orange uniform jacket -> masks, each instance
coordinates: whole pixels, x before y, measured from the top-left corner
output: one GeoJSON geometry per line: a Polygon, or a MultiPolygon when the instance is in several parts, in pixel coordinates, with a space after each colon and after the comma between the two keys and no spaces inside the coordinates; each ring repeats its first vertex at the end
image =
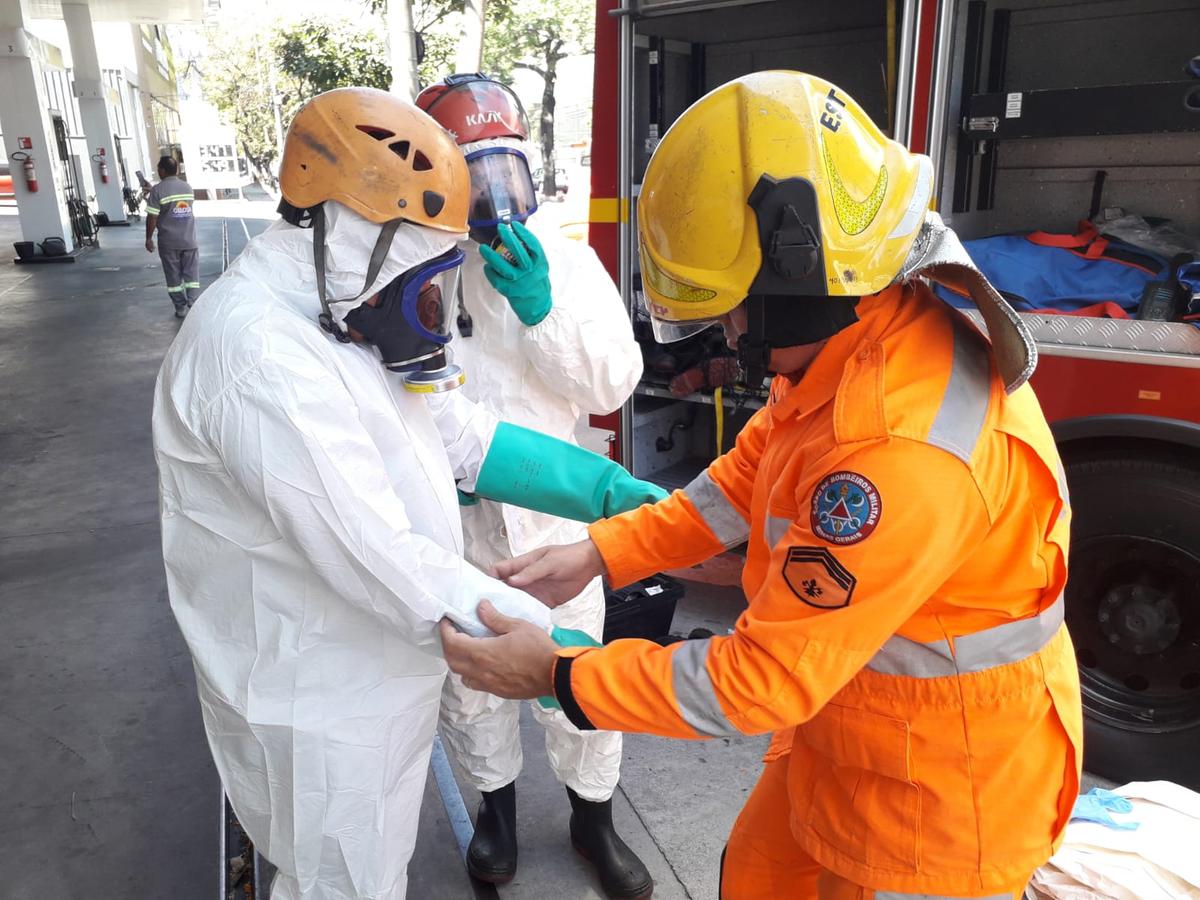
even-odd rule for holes
{"type": "Polygon", "coordinates": [[[732,450],[671,498],[590,527],[613,584],[624,585],[664,568],[685,567],[749,539],[743,585],[749,604],[731,635],[661,647],[648,641],[622,640],[601,649],[564,649],[555,664],[555,695],[576,726],[692,738],[775,732],[768,760],[790,753],[789,790],[793,836],[818,863],[855,883],[894,891],[968,893],[1009,888],[1047,859],[1060,839],[1078,790],[1082,725],[1078,679],[1072,647],[1062,621],[1070,514],[1062,470],[1051,434],[1028,385],[1007,396],[982,339],[967,322],[918,284],[861,299],[858,323],[832,338],[800,381],[775,378],[770,403],[749,421],[732,450]]]}

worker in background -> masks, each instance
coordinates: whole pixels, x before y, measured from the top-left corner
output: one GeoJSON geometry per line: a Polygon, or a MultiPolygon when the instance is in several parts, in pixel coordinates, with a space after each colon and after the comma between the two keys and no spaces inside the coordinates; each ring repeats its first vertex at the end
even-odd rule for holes
{"type": "Polygon", "coordinates": [[[461,153],[443,129],[411,104],[380,90],[342,89],[317,96],[298,112],[288,131],[280,173],[283,219],[252,240],[183,326],[166,355],[156,388],[152,430],[159,475],[163,546],[170,601],[193,658],[208,741],[233,809],[256,847],[279,869],[272,900],[402,900],[446,671],[435,628],[444,615],[472,634],[488,633],[473,613],[481,595],[550,632],[550,613],[543,605],[465,562],[455,486],[493,498],[590,520],[664,494],[632,478],[612,461],[553,438],[505,424],[457,392],[464,374],[445,359],[465,235],[469,178],[461,153]],[[540,466],[537,479],[512,476],[540,466]]]}
{"type": "MultiPolygon", "coordinates": [[[[517,96],[506,86],[479,74],[451,76],[422,92],[414,101],[457,138],[471,174],[470,236],[480,246],[464,261],[458,337],[453,344],[453,358],[467,371],[488,374],[467,380],[463,391],[498,417],[570,441],[582,413],[609,413],[627,401],[642,374],[641,355],[619,293],[591,248],[563,238],[553,223],[541,221],[527,158],[528,120],[517,96]]],[[[444,686],[442,733],[469,779],[482,795],[466,863],[472,875],[485,882],[506,883],[515,876],[518,854],[515,781],[523,765],[518,702],[467,689],[455,675],[444,686]]],[[[594,866],[610,898],[650,897],[654,884],[644,864],[614,831],[610,803],[619,778],[622,738],[617,732],[577,730],[559,710],[532,704],[533,714],[544,728],[548,760],[571,802],[571,842],[594,866]]],[[[467,499],[462,512],[467,559],[482,568],[545,545],[578,541],[587,534],[581,523],[490,501],[467,499]]],[[[599,576],[552,613],[555,625],[583,631],[599,642],[603,631],[606,596],[599,576]]]]}
{"type": "Polygon", "coordinates": [[[562,652],[540,633],[481,605],[481,616],[500,637],[480,642],[443,630],[447,660],[469,686],[512,698],[552,693],[575,725],[694,739],[774,732],[763,773],[734,826],[724,855],[721,896],[727,900],[782,898],[1019,898],[1030,875],[1058,846],[1078,791],[1082,724],[1078,675],[1063,617],[1070,512],[1054,441],[1027,380],[1037,360],[1029,332],[929,208],[932,163],[883,136],[854,101],[831,83],[795,72],[765,72],[736,79],[699,100],[670,128],[646,169],[638,215],[642,276],[660,342],[720,322],[752,384],[774,372],[769,401],[740,433],[735,447],[668,500],[591,526],[587,541],[539,551],[496,567],[508,583],[557,604],[599,573],[620,586],[665,567],[686,567],[749,540],[742,582],[749,605],[730,635],[661,646],[643,640],[562,652]],[[960,287],[974,299],[991,335],[990,346],[969,321],[937,299],[921,276],[960,287]]]}
{"type": "Polygon", "coordinates": [[[184,319],[200,293],[198,247],[195,233],[194,194],[190,185],[178,177],[178,162],[170,156],[162,156],[156,166],[160,181],[146,193],[146,251],[152,253],[155,249],[154,234],[158,231],[158,249],[167,287],[177,318],[184,319]]]}

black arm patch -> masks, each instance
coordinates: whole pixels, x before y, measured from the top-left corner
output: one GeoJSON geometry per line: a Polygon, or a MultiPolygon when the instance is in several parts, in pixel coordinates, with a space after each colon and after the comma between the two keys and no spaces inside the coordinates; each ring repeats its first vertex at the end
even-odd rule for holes
{"type": "Polygon", "coordinates": [[[849,605],[857,580],[833,555],[826,547],[794,546],[789,548],[782,570],[783,578],[797,598],[811,606],[824,609],[838,609],[849,605]]]}

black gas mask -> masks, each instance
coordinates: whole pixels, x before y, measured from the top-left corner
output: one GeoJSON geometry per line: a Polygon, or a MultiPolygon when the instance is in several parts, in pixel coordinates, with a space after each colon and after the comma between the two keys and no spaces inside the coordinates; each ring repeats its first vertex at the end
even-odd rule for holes
{"type": "Polygon", "coordinates": [[[458,388],[464,380],[461,368],[446,361],[445,349],[452,336],[450,325],[455,321],[459,274],[464,255],[461,250],[454,249],[406,272],[380,291],[374,304],[364,303],[344,316],[345,325],[357,332],[378,349],[383,365],[391,371],[403,374],[405,389],[421,393],[439,392],[458,388]]]}

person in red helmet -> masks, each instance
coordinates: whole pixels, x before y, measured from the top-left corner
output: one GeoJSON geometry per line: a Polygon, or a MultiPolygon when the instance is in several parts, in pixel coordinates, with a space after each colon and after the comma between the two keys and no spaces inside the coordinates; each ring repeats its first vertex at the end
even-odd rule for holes
{"type": "MultiPolygon", "coordinates": [[[[453,75],[420,93],[415,102],[454,136],[465,155],[471,179],[470,234],[481,246],[464,263],[460,324],[455,361],[472,371],[488,371],[489,379],[469,379],[463,388],[468,397],[512,422],[571,441],[581,413],[604,413],[618,408],[630,396],[642,372],[641,355],[618,291],[590,247],[563,238],[556,227],[538,224],[536,194],[526,155],[529,126],[520,101],[507,86],[479,74],[453,75]]],[[[443,691],[442,723],[447,742],[482,797],[467,865],[475,877],[495,883],[508,882],[516,872],[515,781],[522,767],[518,702],[471,690],[456,678],[443,691]]],[[[545,728],[548,758],[572,805],[571,838],[577,850],[594,864],[609,897],[640,898],[651,895],[654,883],[642,862],[612,829],[611,800],[619,775],[622,736],[612,732],[580,732],[560,712],[533,705],[534,714],[545,728]]],[[[462,507],[466,557],[485,567],[547,544],[581,539],[586,533],[581,524],[486,500],[462,507]]],[[[599,577],[552,615],[558,627],[581,630],[598,641],[603,629],[605,598],[599,577]]]]}

